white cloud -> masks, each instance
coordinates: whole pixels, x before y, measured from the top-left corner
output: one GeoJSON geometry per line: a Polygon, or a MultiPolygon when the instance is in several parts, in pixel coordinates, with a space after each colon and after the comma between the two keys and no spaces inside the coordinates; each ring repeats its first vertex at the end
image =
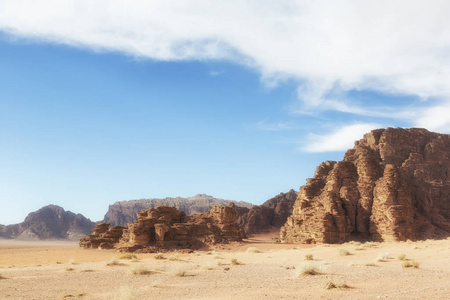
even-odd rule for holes
{"type": "Polygon", "coordinates": [[[256,123],[256,127],[261,130],[268,131],[279,131],[292,129],[294,128],[290,123],[286,122],[268,122],[268,120],[266,119],[256,123]]]}
{"type": "Polygon", "coordinates": [[[367,133],[374,129],[383,127],[377,124],[363,123],[358,123],[356,124],[343,126],[335,130],[328,134],[324,135],[316,135],[312,134],[308,135],[307,140],[307,144],[300,149],[307,152],[323,152],[340,151],[344,151],[353,147],[355,141],[361,139],[365,133],[367,133]]]}
{"type": "Polygon", "coordinates": [[[158,60],[189,60],[226,59],[258,69],[265,84],[273,86],[286,79],[295,79],[299,83],[297,112],[309,114],[319,111],[332,110],[359,115],[407,120],[411,125],[422,126],[432,130],[449,129],[450,118],[442,112],[450,109],[450,36],[448,32],[448,17],[450,13],[450,2],[445,0],[424,1],[420,0],[377,0],[371,1],[341,0],[294,1],[248,0],[208,1],[204,0],[138,1],[108,0],[91,1],[85,0],[1,0],[0,5],[0,30],[16,36],[86,48],[98,51],[117,51],[134,56],[158,60]],[[380,92],[417,96],[426,100],[432,97],[441,101],[438,106],[429,105],[417,107],[405,102],[404,107],[392,110],[387,103],[384,107],[369,107],[352,103],[345,95],[349,90],[372,90],[380,92]],[[338,98],[330,96],[330,92],[337,89],[345,96],[338,98]]]}

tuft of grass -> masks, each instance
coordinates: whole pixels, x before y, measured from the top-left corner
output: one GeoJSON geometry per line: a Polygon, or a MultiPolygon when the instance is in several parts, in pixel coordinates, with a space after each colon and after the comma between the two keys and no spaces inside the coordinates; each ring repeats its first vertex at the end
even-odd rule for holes
{"type": "Polygon", "coordinates": [[[126,286],[121,286],[117,291],[114,296],[114,300],[138,300],[139,298],[134,288],[126,286]]]}
{"type": "Polygon", "coordinates": [[[127,253],[129,254],[125,254],[119,257],[121,258],[118,259],[126,260],[130,260],[135,259],[137,260],[137,256],[135,254],[127,253]]]}
{"type": "Polygon", "coordinates": [[[136,265],[131,268],[130,267],[129,273],[133,275],[147,275],[151,274],[151,271],[146,268],[145,266],[141,265],[136,265]]]}
{"type": "Polygon", "coordinates": [[[410,261],[403,261],[402,263],[402,267],[405,268],[419,268],[420,263],[414,260],[410,261]]]}
{"type": "Polygon", "coordinates": [[[374,242],[368,242],[364,243],[365,246],[369,248],[378,247],[379,245],[378,243],[374,242]]]}
{"type": "Polygon", "coordinates": [[[65,298],[70,298],[74,297],[78,298],[81,297],[86,296],[86,293],[72,294],[66,293],[62,296],[63,300],[65,298]]]}
{"type": "Polygon", "coordinates": [[[158,253],[154,255],[154,259],[159,260],[165,259],[164,255],[162,253],[158,253]]]}
{"type": "Polygon", "coordinates": [[[376,261],[379,262],[386,262],[389,258],[390,260],[390,254],[388,253],[382,253],[377,257],[376,261]]]}
{"type": "Polygon", "coordinates": [[[173,261],[179,261],[180,259],[179,260],[179,255],[177,254],[175,254],[170,256],[169,255],[168,260],[173,261]]]}
{"type": "Polygon", "coordinates": [[[349,288],[351,287],[344,282],[339,283],[335,283],[332,281],[327,281],[325,285],[325,289],[328,289],[340,288],[342,289],[349,288]]]}
{"type": "Polygon", "coordinates": [[[260,251],[255,247],[250,247],[245,251],[248,253],[260,253],[260,251]]]}
{"type": "Polygon", "coordinates": [[[340,249],[339,252],[340,255],[343,256],[347,256],[352,254],[349,252],[350,251],[344,249],[340,249]]]}
{"type": "Polygon", "coordinates": [[[177,268],[173,270],[173,275],[177,277],[184,277],[186,275],[187,271],[188,271],[186,266],[178,266],[177,268]]]}
{"type": "Polygon", "coordinates": [[[240,265],[241,264],[236,258],[232,258],[234,259],[231,259],[231,264],[234,265],[240,265]]]}
{"type": "Polygon", "coordinates": [[[295,269],[297,274],[297,277],[304,275],[318,275],[323,273],[323,269],[322,266],[312,262],[305,262],[300,265],[295,269]]]}
{"type": "Polygon", "coordinates": [[[68,267],[69,268],[65,268],[65,271],[74,271],[74,268],[68,267]]]}
{"type": "Polygon", "coordinates": [[[397,258],[402,261],[406,260],[406,255],[402,253],[403,254],[399,254],[397,258]]]}
{"type": "Polygon", "coordinates": [[[114,260],[109,261],[106,265],[107,266],[117,266],[122,264],[118,261],[114,259],[114,260]]]}
{"type": "Polygon", "coordinates": [[[304,260],[309,261],[315,260],[314,259],[312,254],[311,254],[306,254],[304,260]]]}

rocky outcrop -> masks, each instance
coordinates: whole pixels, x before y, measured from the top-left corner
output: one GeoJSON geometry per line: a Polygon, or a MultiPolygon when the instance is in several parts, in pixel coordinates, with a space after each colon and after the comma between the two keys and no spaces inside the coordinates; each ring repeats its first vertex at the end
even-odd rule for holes
{"type": "Polygon", "coordinates": [[[292,213],[293,206],[296,200],[297,194],[294,190],[291,190],[287,193],[282,193],[268,200],[260,206],[254,206],[250,209],[246,208],[237,208],[238,217],[236,222],[237,226],[243,229],[246,234],[252,234],[266,232],[272,229],[278,229],[284,225],[287,219],[292,213]]]}
{"type": "Polygon", "coordinates": [[[115,226],[110,228],[110,223],[98,223],[92,231],[93,233],[84,238],[81,238],[79,243],[80,247],[86,248],[105,249],[113,249],[114,247],[119,241],[122,236],[125,227],[115,226]]]}
{"type": "Polygon", "coordinates": [[[450,136],[416,128],[411,129],[390,128],[375,130],[367,134],[359,141],[355,142],[354,148],[347,151],[342,162],[327,161],[318,167],[313,178],[300,188],[292,215],[281,229],[280,237],[283,242],[323,243],[340,243],[352,239],[386,241],[399,241],[446,237],[450,235],[450,136]]]}
{"type": "Polygon", "coordinates": [[[61,207],[54,205],[49,205],[29,214],[22,223],[4,226],[0,227],[0,237],[28,240],[64,239],[73,240],[78,240],[90,232],[95,225],[95,223],[86,218],[82,215],[66,211],[61,207]]]}
{"type": "Polygon", "coordinates": [[[226,200],[216,198],[203,194],[199,194],[192,197],[184,198],[180,197],[159,199],[147,199],[124,201],[117,202],[110,206],[105,216],[103,221],[114,226],[124,226],[128,223],[133,223],[137,218],[137,213],[145,209],[154,208],[160,206],[165,206],[174,207],[184,212],[189,215],[201,212],[208,212],[215,206],[226,206],[233,203],[240,207],[251,208],[253,205],[249,203],[226,200]]]}
{"type": "Polygon", "coordinates": [[[161,206],[144,210],[137,214],[137,220],[132,223],[129,223],[127,228],[117,227],[109,228],[109,223],[104,223],[98,224],[93,233],[87,237],[80,240],[80,246],[86,248],[115,248],[120,251],[133,252],[151,252],[162,251],[166,249],[196,249],[206,245],[212,245],[218,243],[226,243],[232,241],[240,241],[244,236],[244,232],[234,225],[237,215],[234,205],[224,207],[214,206],[210,212],[193,214],[188,216],[183,212],[173,207],[161,206]],[[120,238],[118,238],[119,232],[121,232],[120,238]]]}

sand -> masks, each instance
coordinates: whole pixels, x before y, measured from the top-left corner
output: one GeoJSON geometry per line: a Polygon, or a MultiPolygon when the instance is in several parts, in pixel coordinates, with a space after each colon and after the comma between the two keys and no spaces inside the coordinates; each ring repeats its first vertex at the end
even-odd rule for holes
{"type": "Polygon", "coordinates": [[[450,240],[430,240],[418,242],[401,242],[368,244],[318,245],[296,245],[274,244],[270,236],[260,235],[247,240],[189,254],[176,252],[164,253],[162,259],[156,259],[154,254],[137,254],[137,261],[120,258],[123,254],[110,250],[92,250],[80,249],[76,243],[60,242],[22,242],[0,239],[0,299],[450,299],[450,240]],[[404,253],[408,262],[418,261],[419,268],[402,268],[403,262],[397,257],[404,253]],[[311,264],[321,273],[316,275],[298,275],[307,264],[311,264]],[[313,254],[313,261],[304,261],[307,254],[313,254]],[[331,281],[337,288],[326,289],[331,281]],[[345,249],[351,255],[342,255],[345,249]],[[383,256],[383,261],[376,261],[383,256]]]}

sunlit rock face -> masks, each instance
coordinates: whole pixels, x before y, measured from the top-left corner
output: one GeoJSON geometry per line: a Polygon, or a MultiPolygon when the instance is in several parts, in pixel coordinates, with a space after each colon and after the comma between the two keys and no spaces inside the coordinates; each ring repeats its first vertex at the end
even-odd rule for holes
{"type": "Polygon", "coordinates": [[[346,153],[343,160],[339,162],[328,161],[321,164],[317,169],[312,179],[308,179],[306,185],[302,186],[297,195],[292,214],[280,231],[281,241],[289,243],[340,243],[351,240],[399,241],[446,237],[450,235],[450,182],[449,178],[450,160],[450,135],[430,132],[424,129],[414,128],[409,129],[389,128],[375,130],[367,134],[350,149],[346,153]]]}

